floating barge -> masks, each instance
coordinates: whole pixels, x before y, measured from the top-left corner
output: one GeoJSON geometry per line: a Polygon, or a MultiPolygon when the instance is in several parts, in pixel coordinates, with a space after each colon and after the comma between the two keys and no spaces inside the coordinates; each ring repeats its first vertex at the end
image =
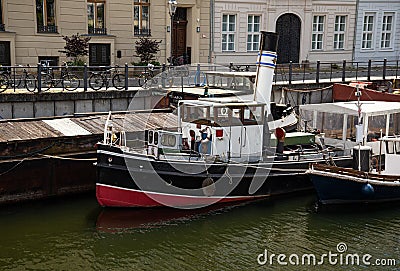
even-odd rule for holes
{"type": "MultiPolygon", "coordinates": [[[[84,114],[53,118],[0,120],[0,204],[4,204],[36,199],[94,191],[95,187],[96,171],[94,165],[96,153],[96,143],[100,141],[103,135],[102,126],[108,116],[100,112],[97,114],[84,114]]],[[[133,123],[138,123],[149,115],[149,111],[137,111],[137,114],[126,114],[126,112],[119,112],[115,114],[114,124],[118,127],[123,127],[125,121],[133,123]]],[[[167,109],[153,112],[149,120],[150,124],[156,129],[167,123],[173,122],[175,115],[169,114],[167,109]]],[[[131,133],[142,133],[134,125],[129,125],[131,133]]]]}

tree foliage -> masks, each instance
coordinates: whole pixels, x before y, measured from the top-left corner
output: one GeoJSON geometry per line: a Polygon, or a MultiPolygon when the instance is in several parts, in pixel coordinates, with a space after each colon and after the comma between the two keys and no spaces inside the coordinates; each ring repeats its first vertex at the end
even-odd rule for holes
{"type": "Polygon", "coordinates": [[[79,33],[75,34],[77,35],[68,36],[64,36],[63,39],[65,40],[66,44],[64,48],[67,57],[71,57],[75,59],[73,60],[76,61],[81,57],[86,56],[89,54],[89,42],[91,38],[89,37],[83,37],[79,35],[79,33]]]}
{"type": "Polygon", "coordinates": [[[136,56],[139,57],[142,63],[150,63],[155,60],[156,60],[156,54],[160,51],[159,46],[160,42],[162,41],[152,40],[146,37],[142,37],[134,43],[136,44],[135,48],[136,56]]]}

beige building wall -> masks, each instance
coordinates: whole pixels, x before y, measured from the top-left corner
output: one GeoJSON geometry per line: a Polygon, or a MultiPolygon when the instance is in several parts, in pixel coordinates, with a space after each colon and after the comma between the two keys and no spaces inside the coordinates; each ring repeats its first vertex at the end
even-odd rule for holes
{"type": "Polygon", "coordinates": [[[318,60],[331,62],[335,61],[348,60],[352,60],[352,53],[354,34],[356,11],[356,0],[328,1],[330,0],[318,1],[307,0],[303,1],[293,0],[273,0],[268,2],[268,22],[266,28],[270,31],[274,31],[279,16],[288,13],[292,13],[296,15],[301,19],[300,62],[307,60],[314,62],[318,60]],[[318,15],[325,16],[323,46],[323,50],[312,50],[311,44],[312,42],[312,29],[313,17],[318,15]],[[347,16],[345,36],[344,50],[335,50],[333,46],[335,16],[342,15],[347,16]]]}
{"type": "MultiPolygon", "coordinates": [[[[116,1],[106,0],[106,16],[105,21],[108,35],[88,35],[87,0],[55,0],[56,10],[56,24],[58,28],[58,33],[38,33],[36,25],[36,0],[2,0],[3,8],[5,31],[0,31],[0,41],[9,41],[11,49],[11,65],[21,64],[37,65],[39,56],[59,57],[60,63],[66,60],[65,54],[59,52],[66,45],[63,36],[77,33],[91,37],[90,43],[101,43],[110,44],[111,48],[110,60],[112,64],[124,65],[140,59],[135,57],[135,43],[139,38],[133,34],[133,0],[122,0],[116,1]],[[117,50],[121,51],[122,58],[117,59],[117,50]]],[[[208,62],[210,38],[209,32],[210,28],[209,20],[210,0],[203,1],[199,0],[178,0],[178,7],[188,8],[187,46],[192,48],[192,62],[208,62]],[[196,31],[196,26],[200,26],[200,32],[196,31]]],[[[171,23],[166,0],[150,0],[150,24],[151,34],[150,38],[161,41],[160,46],[160,51],[157,56],[159,63],[167,63],[167,58],[170,53],[170,32],[167,32],[167,26],[171,23]]]]}
{"type": "Polygon", "coordinates": [[[214,34],[213,45],[214,49],[213,62],[215,63],[227,65],[231,62],[238,63],[256,63],[257,56],[257,52],[252,51],[247,53],[247,19],[248,15],[257,15],[261,16],[261,30],[267,30],[267,20],[268,16],[267,9],[267,0],[240,1],[220,0],[215,0],[214,25],[214,34]],[[222,18],[223,14],[236,15],[235,52],[222,52],[222,18]]]}
{"type": "Polygon", "coordinates": [[[215,0],[215,21],[214,28],[215,38],[213,39],[214,45],[214,62],[220,64],[226,65],[232,62],[240,64],[245,63],[251,64],[256,62],[257,52],[247,52],[246,44],[247,40],[247,19],[248,15],[257,15],[261,16],[261,30],[276,32],[276,24],[279,17],[285,14],[294,14],[299,17],[301,22],[300,35],[299,63],[305,60],[314,61],[340,61],[344,59],[351,60],[352,56],[356,11],[356,0],[343,0],[335,1],[323,0],[319,1],[307,0],[261,0],[243,1],[215,0]],[[222,18],[223,14],[232,14],[236,16],[235,50],[232,52],[223,52],[221,47],[222,25],[222,18]],[[320,15],[325,16],[325,25],[322,50],[312,50],[311,44],[312,40],[312,30],[313,16],[320,15]],[[334,50],[333,45],[335,15],[342,15],[347,16],[344,50],[334,50]]]}

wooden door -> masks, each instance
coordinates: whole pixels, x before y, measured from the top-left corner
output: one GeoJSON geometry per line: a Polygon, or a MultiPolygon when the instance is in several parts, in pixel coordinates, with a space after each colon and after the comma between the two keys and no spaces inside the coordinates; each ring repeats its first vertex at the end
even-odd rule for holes
{"type": "Polygon", "coordinates": [[[187,23],[188,25],[187,16],[187,9],[185,8],[177,8],[177,10],[173,20],[172,43],[172,55],[174,59],[186,56],[187,52],[187,23]]]}
{"type": "Polygon", "coordinates": [[[178,22],[174,22],[173,42],[172,45],[172,52],[174,57],[178,57],[183,56],[186,52],[186,38],[187,22],[184,22],[180,21],[178,22]]]}

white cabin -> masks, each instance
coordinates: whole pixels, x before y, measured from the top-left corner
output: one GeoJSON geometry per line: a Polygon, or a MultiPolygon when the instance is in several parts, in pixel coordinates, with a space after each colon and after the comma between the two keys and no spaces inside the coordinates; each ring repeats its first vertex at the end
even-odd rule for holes
{"type": "Polygon", "coordinates": [[[182,141],[188,143],[188,146],[183,146],[183,149],[187,148],[202,155],[208,155],[216,157],[222,161],[254,162],[262,160],[263,138],[263,129],[265,110],[265,104],[253,101],[240,101],[236,98],[207,98],[193,101],[183,101],[179,102],[178,115],[179,129],[182,133],[182,141]]]}

